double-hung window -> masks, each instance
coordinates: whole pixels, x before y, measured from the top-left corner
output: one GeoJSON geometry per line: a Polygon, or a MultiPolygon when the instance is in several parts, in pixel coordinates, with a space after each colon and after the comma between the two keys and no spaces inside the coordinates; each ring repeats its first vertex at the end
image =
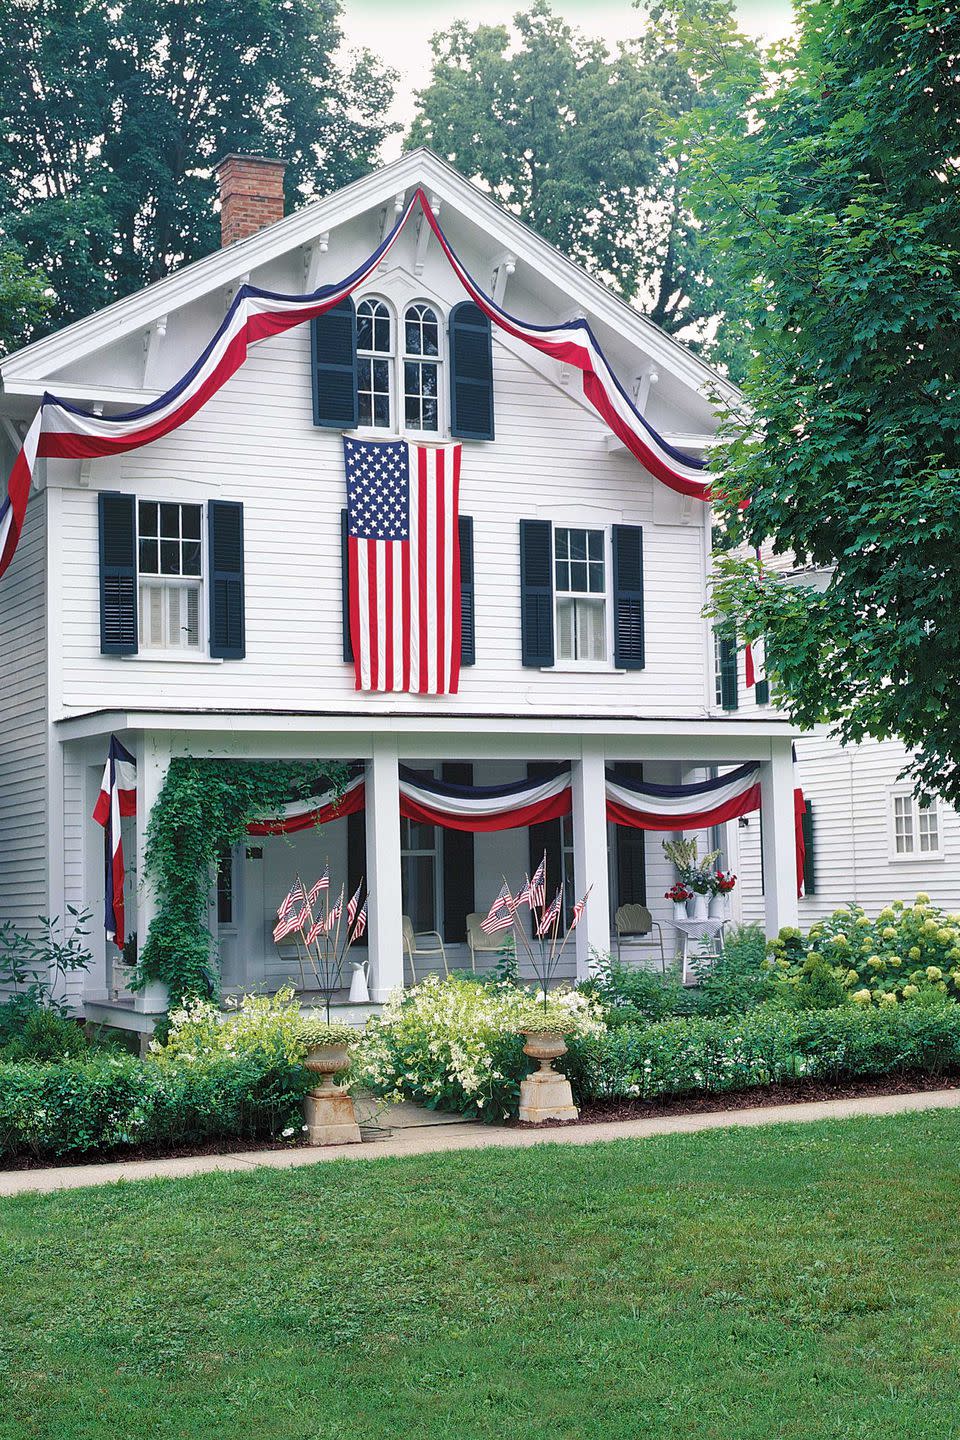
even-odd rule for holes
{"type": "Polygon", "coordinates": [[[607,623],[605,537],[603,530],[562,527],[554,527],[556,623],[558,661],[564,662],[604,662],[607,658],[607,623]]]}
{"type": "Polygon", "coordinates": [[[201,596],[203,550],[201,505],[139,500],[137,509],[139,625],[140,645],[142,649],[199,650],[203,641],[201,596]]]}
{"type": "Polygon", "coordinates": [[[417,302],[406,307],[403,326],[403,409],[405,429],[418,432],[438,432],[440,428],[440,398],[441,336],[439,320],[436,311],[425,302],[417,302]]]}
{"type": "Polygon", "coordinates": [[[392,381],[395,359],[393,315],[384,301],[374,298],[362,300],[357,308],[357,350],[358,422],[361,427],[390,429],[392,424],[392,381]]]}
{"type": "Polygon", "coordinates": [[[401,886],[405,913],[410,917],[415,931],[436,930],[438,922],[438,827],[402,817],[400,821],[401,833],[401,886]]]}
{"type": "Polygon", "coordinates": [[[934,798],[928,806],[921,806],[913,793],[907,790],[896,790],[891,793],[890,802],[891,806],[890,817],[891,859],[900,860],[939,858],[942,852],[941,839],[941,821],[938,802],[934,798]]]}

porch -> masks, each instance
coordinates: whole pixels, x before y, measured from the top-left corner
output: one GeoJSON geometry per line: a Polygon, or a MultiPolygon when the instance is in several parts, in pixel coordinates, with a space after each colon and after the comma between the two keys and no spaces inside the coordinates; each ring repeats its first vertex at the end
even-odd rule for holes
{"type": "MultiPolygon", "coordinates": [[[[234,717],[228,730],[212,716],[176,717],[177,731],[161,727],[171,716],[96,716],[97,734],[64,737],[65,768],[82,776],[82,901],[98,911],[103,834],[90,820],[108,734],[117,733],[138,758],[138,816],[149,816],[171,757],[200,755],[249,760],[334,760],[355,766],[364,784],[364,805],[356,812],[295,833],[254,836],[225,855],[210,888],[208,916],[224,997],[294,985],[308,1007],[321,998],[293,938],[276,945],[272,933],[278,907],[298,876],[309,887],[328,865],[334,889],[367,891],[368,929],[350,957],[365,960],[371,1007],[378,1007],[397,988],[447,970],[493,971],[501,960],[504,936],[481,937],[477,928],[504,880],[515,890],[547,854],[547,894],[562,883],[568,916],[575,900],[591,891],[583,917],[563,948],[555,979],[569,981],[589,974],[592,956],[617,953],[616,914],[622,905],[646,905],[655,929],[641,942],[622,940],[623,962],[660,966],[659,933],[668,964],[680,946],[665,893],[674,877],[660,843],[679,831],[648,831],[608,821],[606,795],[607,772],[663,786],[689,786],[750,761],[758,765],[762,797],[766,927],[771,934],[796,919],[792,768],[789,733],[781,722],[678,722],[668,734],[662,722],[531,721],[434,724],[396,717],[364,732],[344,733],[330,717],[234,717]],[[402,777],[410,774],[454,787],[505,788],[561,768],[569,769],[569,813],[543,821],[475,832],[401,815],[402,777]]],[[[89,1018],[146,1031],[167,1005],[161,986],[131,996],[100,933],[100,953],[83,1001],[89,1018]]],[[[146,825],[133,821],[125,835],[129,929],[144,937],[157,905],[152,885],[142,878],[146,825]]],[[[736,820],[696,832],[703,849],[720,849],[722,867],[736,869],[738,826],[736,820]]],[[[522,944],[517,959],[521,980],[535,978],[522,944]]],[[[350,965],[336,1001],[347,1002],[350,965]]],[[[349,1011],[360,1022],[371,1011],[363,1005],[349,1011]]]]}

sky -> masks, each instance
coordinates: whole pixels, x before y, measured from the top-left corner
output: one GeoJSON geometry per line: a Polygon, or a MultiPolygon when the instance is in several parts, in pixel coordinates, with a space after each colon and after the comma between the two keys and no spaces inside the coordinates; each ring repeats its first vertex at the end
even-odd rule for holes
{"type": "MultiPolygon", "coordinates": [[[[411,0],[344,0],[341,22],[347,46],[367,46],[400,72],[401,79],[388,117],[407,127],[414,113],[413,93],[429,80],[431,35],[459,17],[475,23],[509,23],[514,13],[527,7],[523,0],[411,0]]],[[[628,0],[554,0],[553,9],[589,35],[603,37],[611,46],[640,32],[641,15],[628,0]]],[[[791,19],[791,0],[737,0],[736,10],[744,31],[771,41],[788,33],[791,19]]],[[[401,135],[388,138],[382,158],[390,160],[400,153],[401,135]]]]}

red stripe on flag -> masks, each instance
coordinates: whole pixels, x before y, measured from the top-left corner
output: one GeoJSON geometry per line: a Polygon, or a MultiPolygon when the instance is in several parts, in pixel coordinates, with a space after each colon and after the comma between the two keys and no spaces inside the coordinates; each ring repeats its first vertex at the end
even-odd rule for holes
{"type": "Polygon", "coordinates": [[[461,562],[459,538],[459,494],[461,450],[459,446],[454,450],[452,482],[452,586],[451,606],[452,624],[449,693],[457,693],[459,686],[461,655],[462,620],[461,607],[461,562]]]}
{"type": "Polygon", "coordinates": [[[349,625],[355,672],[355,690],[362,690],[360,627],[358,584],[358,569],[357,548],[359,543],[355,537],[348,536],[348,589],[349,625]]]}
{"type": "Polygon", "coordinates": [[[379,677],[378,616],[377,589],[377,542],[365,541],[367,549],[367,577],[368,647],[370,682],[370,689],[375,691],[380,688],[379,677]]]}
{"type": "Polygon", "coordinates": [[[401,593],[402,615],[401,637],[403,658],[402,663],[402,690],[408,693],[411,689],[411,566],[410,559],[412,542],[401,545],[402,568],[401,593]]]}
{"type": "Polygon", "coordinates": [[[394,567],[393,542],[383,545],[384,563],[384,614],[382,628],[384,637],[385,661],[384,689],[389,692],[395,689],[394,655],[395,647],[394,585],[393,580],[394,567]]]}
{"type": "Polygon", "coordinates": [[[418,470],[417,481],[418,505],[418,532],[416,541],[418,548],[418,571],[419,587],[417,613],[416,617],[419,639],[419,674],[416,688],[419,693],[429,693],[428,627],[427,622],[428,598],[427,567],[431,562],[428,552],[427,515],[427,453],[423,447],[417,447],[418,470]]]}

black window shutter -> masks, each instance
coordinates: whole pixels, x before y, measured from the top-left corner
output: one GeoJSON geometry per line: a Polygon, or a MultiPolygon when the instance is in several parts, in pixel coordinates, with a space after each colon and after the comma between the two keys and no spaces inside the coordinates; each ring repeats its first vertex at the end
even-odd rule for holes
{"type": "Polygon", "coordinates": [[[349,556],[348,533],[348,511],[345,507],[341,511],[341,592],[342,614],[342,653],[344,662],[352,662],[354,658],[351,639],[349,609],[349,556]]]}
{"type": "MultiPolygon", "coordinates": [[[[645,833],[642,829],[617,825],[615,831],[617,870],[617,907],[627,904],[646,904],[645,833]]],[[[639,763],[617,764],[616,771],[626,777],[640,782],[643,777],[643,766],[639,763]]]]}
{"type": "Polygon", "coordinates": [[[719,641],[719,661],[721,702],[723,710],[730,711],[738,709],[738,670],[737,643],[734,635],[722,635],[719,641]]]}
{"type": "Polygon", "coordinates": [[[553,589],[552,578],[552,522],[539,520],[520,520],[521,640],[522,664],[528,668],[554,665],[553,589]]]}
{"type": "Polygon", "coordinates": [[[801,824],[804,847],[803,880],[804,894],[808,896],[816,895],[815,852],[815,835],[812,803],[807,798],[806,808],[801,817],[801,824]]]}
{"type": "MultiPolygon", "coordinates": [[[[528,827],[529,850],[529,875],[533,875],[546,852],[546,903],[551,902],[562,880],[562,821],[558,819],[537,823],[528,827]]],[[[544,762],[529,762],[526,767],[528,780],[545,778],[556,773],[556,765],[544,762]]],[[[567,906],[573,903],[569,895],[565,897],[567,906]]]]}
{"type": "Polygon", "coordinates": [[[458,523],[459,533],[460,565],[461,633],[461,666],[475,665],[475,599],[474,576],[473,521],[472,516],[460,515],[458,523]]]}
{"type": "Polygon", "coordinates": [[[344,430],[354,428],[358,422],[357,371],[357,334],[356,311],[352,298],[348,296],[322,315],[311,321],[311,362],[314,424],[321,427],[344,430]]]}
{"type": "MultiPolygon", "coordinates": [[[[442,930],[445,943],[461,943],[466,941],[466,916],[475,911],[474,834],[444,827],[440,832],[442,853],[443,893],[443,911],[442,930]]],[[[472,764],[459,762],[444,762],[441,768],[441,779],[449,784],[470,785],[474,782],[472,764]]]]}
{"type": "Polygon", "coordinates": [[[101,492],[98,498],[100,590],[100,649],[103,654],[136,654],[138,649],[136,526],[136,500],[134,496],[101,492]]]}
{"type": "MultiPolygon", "coordinates": [[[[365,812],[361,810],[347,816],[347,879],[346,890],[348,895],[352,896],[363,881],[363,899],[369,891],[366,862],[366,827],[365,812]]],[[[366,933],[354,943],[364,946],[368,944],[366,933]]]]}
{"type": "Polygon", "coordinates": [[[494,409],[492,339],[490,320],[472,301],[463,301],[452,308],[449,318],[450,390],[451,396],[451,433],[454,437],[477,440],[492,440],[494,436],[494,409]]]}
{"type": "Polygon", "coordinates": [[[614,663],[617,668],[632,670],[643,669],[645,662],[644,635],[643,556],[643,532],[640,526],[614,524],[612,528],[614,611],[614,663]]]}
{"type": "Polygon", "coordinates": [[[759,679],[755,681],[755,702],[758,706],[768,704],[770,699],[769,690],[769,683],[767,679],[759,679]]]}
{"type": "Polygon", "coordinates": [[[243,505],[238,502],[213,500],[208,503],[210,655],[215,658],[242,659],[245,655],[244,535],[243,530],[243,505]]]}

